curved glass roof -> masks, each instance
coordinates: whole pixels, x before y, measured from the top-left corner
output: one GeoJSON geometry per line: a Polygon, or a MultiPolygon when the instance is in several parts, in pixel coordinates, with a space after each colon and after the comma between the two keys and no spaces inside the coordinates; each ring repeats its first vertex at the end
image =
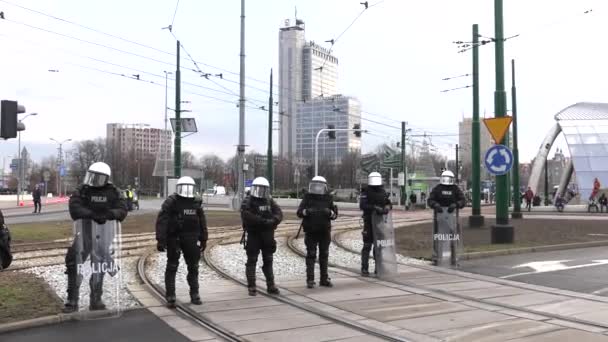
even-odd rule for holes
{"type": "Polygon", "coordinates": [[[559,112],[555,117],[559,124],[566,139],[573,163],[582,200],[587,200],[592,192],[594,179],[598,178],[601,184],[601,188],[608,188],[608,103],[577,103],[559,112]]]}

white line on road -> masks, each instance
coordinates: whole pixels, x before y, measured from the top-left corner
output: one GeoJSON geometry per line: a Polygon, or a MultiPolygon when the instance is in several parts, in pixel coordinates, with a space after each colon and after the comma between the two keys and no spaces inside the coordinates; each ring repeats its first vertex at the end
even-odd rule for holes
{"type": "Polygon", "coordinates": [[[592,294],[600,294],[606,292],[608,292],[608,286],[607,288],[603,288],[599,290],[593,291],[592,294]]]}
{"type": "MultiPolygon", "coordinates": [[[[500,278],[504,279],[511,278],[519,276],[535,274],[552,272],[559,271],[574,269],[589,267],[595,266],[606,265],[608,264],[608,260],[593,260],[593,262],[589,264],[578,265],[572,266],[568,266],[562,265],[563,267],[541,270],[543,271],[535,271],[519,273],[509,275],[500,277],[500,278]]],[[[520,267],[520,265],[515,267],[520,267]]]]}

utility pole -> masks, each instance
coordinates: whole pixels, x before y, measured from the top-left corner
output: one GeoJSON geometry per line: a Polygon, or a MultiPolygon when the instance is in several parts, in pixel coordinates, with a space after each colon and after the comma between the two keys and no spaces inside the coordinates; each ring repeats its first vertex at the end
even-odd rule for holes
{"type": "Polygon", "coordinates": [[[484,227],[484,216],[481,215],[481,207],[480,203],[481,199],[480,193],[481,189],[480,183],[481,177],[480,167],[481,169],[480,132],[479,109],[479,41],[478,24],[473,24],[473,46],[472,50],[473,58],[473,69],[472,73],[473,83],[473,108],[472,131],[472,146],[471,150],[472,172],[472,214],[469,218],[469,223],[470,227],[484,227]]]}
{"type": "Polygon", "coordinates": [[[267,165],[267,173],[266,171],[268,182],[269,180],[271,194],[274,187],[273,184],[273,154],[272,150],[273,126],[273,72],[271,68],[270,79],[270,84],[269,107],[268,130],[268,142],[267,165]]]}
{"type": "Polygon", "coordinates": [[[519,162],[518,143],[517,120],[516,90],[515,75],[515,60],[511,59],[512,71],[512,111],[513,123],[512,121],[513,129],[513,158],[514,158],[512,174],[513,184],[513,193],[514,209],[512,213],[512,218],[517,219],[522,218],[520,193],[519,162]]]}
{"type": "Polygon", "coordinates": [[[406,192],[407,194],[407,183],[406,160],[406,153],[405,149],[406,147],[405,143],[406,139],[406,128],[407,122],[403,121],[402,120],[401,127],[402,132],[401,137],[401,165],[400,170],[404,175],[404,184],[401,188],[401,196],[400,196],[403,200],[404,209],[407,207],[406,192]]]}
{"type": "Polygon", "coordinates": [[[176,80],[175,111],[175,135],[174,162],[174,177],[178,178],[181,177],[181,110],[181,86],[180,63],[180,42],[181,41],[177,40],[177,59],[175,79],[176,80]]]}
{"type": "Polygon", "coordinates": [[[167,146],[164,145],[165,140],[163,135],[167,133],[168,119],[168,76],[171,72],[164,71],[166,76],[165,99],[165,106],[164,113],[165,111],[164,126],[164,130],[160,137],[162,143],[159,143],[159,148],[162,152],[162,157],[164,160],[163,164],[164,168],[163,185],[163,192],[164,198],[168,198],[167,189],[167,172],[168,174],[167,166],[169,157],[167,152],[168,152],[167,146]]]}
{"type": "Polygon", "coordinates": [[[455,180],[457,185],[459,186],[459,173],[460,169],[459,164],[459,144],[456,144],[455,147],[455,165],[456,163],[455,170],[455,180]]]}
{"type": "MultiPolygon", "coordinates": [[[[495,108],[495,117],[504,117],[506,114],[506,98],[504,74],[504,43],[503,10],[503,0],[495,0],[495,52],[496,86],[494,102],[495,108]]],[[[509,192],[507,174],[500,176],[496,176],[496,224],[492,226],[491,239],[491,243],[513,243],[514,237],[514,230],[509,221],[509,192]]],[[[498,143],[504,144],[508,142],[508,134],[507,139],[503,138],[503,141],[498,143]]]]}
{"type": "Polygon", "coordinates": [[[240,203],[244,196],[244,165],[245,143],[245,0],[241,0],[240,45],[240,86],[239,109],[239,143],[237,147],[238,159],[238,168],[237,172],[238,176],[238,202],[234,204],[239,206],[233,206],[237,209],[240,208],[240,203]]]}

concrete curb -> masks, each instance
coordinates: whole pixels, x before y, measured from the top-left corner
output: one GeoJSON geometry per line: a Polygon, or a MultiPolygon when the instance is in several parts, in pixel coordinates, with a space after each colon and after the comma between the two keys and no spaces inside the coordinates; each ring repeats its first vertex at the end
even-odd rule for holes
{"type": "Polygon", "coordinates": [[[465,253],[460,256],[460,260],[471,260],[490,257],[519,254],[550,251],[582,248],[597,247],[608,246],[608,240],[597,241],[576,243],[563,244],[528,247],[498,250],[494,251],[465,253]]]}
{"type": "Polygon", "coordinates": [[[30,216],[43,216],[52,214],[63,213],[67,213],[69,209],[64,209],[66,210],[57,210],[41,212],[36,214],[30,213],[23,213],[11,215],[4,215],[5,219],[8,218],[14,218],[30,216]]]}
{"type": "MultiPolygon", "coordinates": [[[[79,313],[64,314],[60,314],[45,316],[37,318],[26,320],[2,324],[0,324],[0,334],[26,329],[34,328],[49,325],[63,323],[61,322],[75,321],[79,320],[79,313]]],[[[111,312],[110,310],[102,310],[91,315],[92,319],[101,318],[111,312]]],[[[138,307],[126,308],[120,312],[124,312],[141,309],[145,309],[145,307],[138,307]]]]}

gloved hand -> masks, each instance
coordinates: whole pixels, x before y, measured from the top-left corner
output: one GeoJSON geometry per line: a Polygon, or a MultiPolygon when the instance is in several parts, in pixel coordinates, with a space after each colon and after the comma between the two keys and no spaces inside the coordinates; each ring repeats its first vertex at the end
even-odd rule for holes
{"type": "Polygon", "coordinates": [[[383,215],[384,211],[384,208],[379,206],[376,206],[374,207],[376,214],[381,215],[383,215]]]}
{"type": "Polygon", "coordinates": [[[332,213],[331,209],[327,208],[324,208],[323,211],[323,213],[327,216],[331,217],[332,213]]]}
{"type": "Polygon", "coordinates": [[[443,213],[443,209],[439,206],[435,206],[434,210],[436,211],[434,212],[438,214],[443,213]]]}
{"type": "Polygon", "coordinates": [[[157,251],[162,252],[164,252],[166,247],[166,243],[161,242],[157,242],[157,251]]]}
{"type": "Polygon", "coordinates": [[[275,222],[274,219],[270,218],[272,219],[264,219],[264,223],[265,225],[274,227],[275,226],[275,222]]]}
{"type": "Polygon", "coordinates": [[[448,209],[448,213],[450,213],[454,212],[454,211],[456,208],[457,207],[455,203],[453,203],[449,205],[448,209]]]}
{"type": "Polygon", "coordinates": [[[309,213],[307,209],[303,209],[302,214],[304,216],[308,216],[309,213]]]}
{"type": "Polygon", "coordinates": [[[389,209],[385,207],[383,210],[383,215],[387,215],[389,213],[389,209]]]}
{"type": "Polygon", "coordinates": [[[203,252],[205,251],[207,245],[207,241],[205,240],[201,241],[200,242],[200,251],[203,252]]]}
{"type": "Polygon", "coordinates": [[[108,211],[105,216],[106,219],[109,220],[114,220],[116,219],[112,211],[108,211]]]}
{"type": "Polygon", "coordinates": [[[106,214],[101,214],[95,213],[97,214],[93,214],[93,218],[92,218],[96,223],[101,224],[105,224],[107,219],[106,218],[106,214]]]}

